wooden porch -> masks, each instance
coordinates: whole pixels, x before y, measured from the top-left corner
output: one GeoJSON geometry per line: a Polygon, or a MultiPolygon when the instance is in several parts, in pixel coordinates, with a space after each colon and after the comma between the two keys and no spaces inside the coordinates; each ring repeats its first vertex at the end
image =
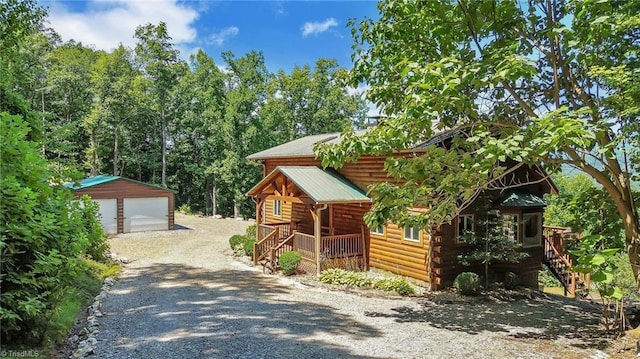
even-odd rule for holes
{"type": "Polygon", "coordinates": [[[296,226],[288,221],[279,223],[259,224],[257,230],[258,240],[254,245],[254,264],[262,263],[265,270],[276,271],[279,256],[288,251],[296,251],[301,254],[302,260],[298,269],[309,273],[318,272],[318,261],[320,265],[319,270],[336,267],[361,270],[366,270],[366,259],[364,238],[362,233],[331,235],[321,235],[319,246],[315,246],[316,237],[312,234],[303,233],[291,228],[296,226]],[[320,251],[318,255],[316,251],[318,247],[320,251]]]}

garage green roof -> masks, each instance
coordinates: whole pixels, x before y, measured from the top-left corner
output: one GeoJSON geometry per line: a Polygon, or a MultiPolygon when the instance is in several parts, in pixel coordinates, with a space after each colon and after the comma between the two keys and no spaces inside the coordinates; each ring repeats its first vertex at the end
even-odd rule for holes
{"type": "Polygon", "coordinates": [[[123,177],[118,176],[104,175],[99,175],[97,176],[85,178],[77,182],[72,182],[65,184],[66,187],[75,190],[80,190],[108,183],[117,180],[123,180],[134,183],[163,190],[172,192],[176,193],[176,191],[156,185],[146,183],[123,177]]]}
{"type": "Polygon", "coordinates": [[[91,177],[80,180],[82,181],[67,183],[65,186],[72,189],[77,190],[83,189],[103,184],[122,178],[118,176],[100,175],[97,176],[91,177]]]}
{"type": "Polygon", "coordinates": [[[329,203],[356,203],[371,202],[371,199],[358,187],[338,173],[332,170],[326,170],[313,166],[278,166],[268,175],[248,192],[249,195],[257,195],[279,175],[283,175],[291,181],[303,192],[316,203],[320,204],[329,203]]]}
{"type": "Polygon", "coordinates": [[[507,192],[501,197],[497,200],[497,206],[504,207],[544,207],[548,204],[541,198],[525,190],[511,190],[507,192]]]}

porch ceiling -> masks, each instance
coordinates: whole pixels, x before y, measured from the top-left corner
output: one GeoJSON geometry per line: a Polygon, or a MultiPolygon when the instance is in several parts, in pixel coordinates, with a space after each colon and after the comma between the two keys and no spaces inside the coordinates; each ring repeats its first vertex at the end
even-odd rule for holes
{"type": "Polygon", "coordinates": [[[320,204],[343,203],[358,203],[371,202],[371,199],[359,188],[335,171],[322,169],[314,166],[278,166],[268,175],[247,193],[251,196],[257,196],[270,186],[280,176],[284,176],[315,203],[320,204]]]}

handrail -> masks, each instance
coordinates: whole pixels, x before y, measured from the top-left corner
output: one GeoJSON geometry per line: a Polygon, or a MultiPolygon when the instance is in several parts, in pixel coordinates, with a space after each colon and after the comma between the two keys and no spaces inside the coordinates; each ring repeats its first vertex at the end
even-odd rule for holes
{"type": "Polygon", "coordinates": [[[293,239],[295,234],[292,234],[276,246],[272,248],[270,252],[272,261],[276,261],[279,256],[283,254],[285,251],[284,247],[289,245],[289,249],[293,247],[293,239]]]}
{"type": "Polygon", "coordinates": [[[570,268],[572,267],[572,262],[569,256],[565,254],[559,252],[557,248],[555,246],[551,238],[547,236],[545,236],[545,256],[547,256],[547,253],[550,248],[558,259],[559,257],[564,263],[564,264],[570,268]]]}
{"type": "Polygon", "coordinates": [[[274,227],[274,231],[270,233],[263,239],[255,243],[253,247],[254,249],[254,264],[257,264],[262,259],[264,259],[269,252],[267,249],[274,247],[276,245],[278,237],[278,229],[274,227]]]}

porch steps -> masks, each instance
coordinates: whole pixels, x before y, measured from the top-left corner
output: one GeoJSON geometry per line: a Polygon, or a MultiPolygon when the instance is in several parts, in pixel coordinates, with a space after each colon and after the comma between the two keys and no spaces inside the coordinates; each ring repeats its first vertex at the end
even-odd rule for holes
{"type": "Polygon", "coordinates": [[[568,229],[562,229],[565,231],[554,231],[545,234],[544,258],[543,262],[554,276],[564,286],[565,295],[578,296],[585,296],[589,293],[590,281],[590,276],[572,271],[573,262],[570,256],[564,253],[563,243],[565,238],[571,237],[572,233],[568,232],[568,229]]]}

